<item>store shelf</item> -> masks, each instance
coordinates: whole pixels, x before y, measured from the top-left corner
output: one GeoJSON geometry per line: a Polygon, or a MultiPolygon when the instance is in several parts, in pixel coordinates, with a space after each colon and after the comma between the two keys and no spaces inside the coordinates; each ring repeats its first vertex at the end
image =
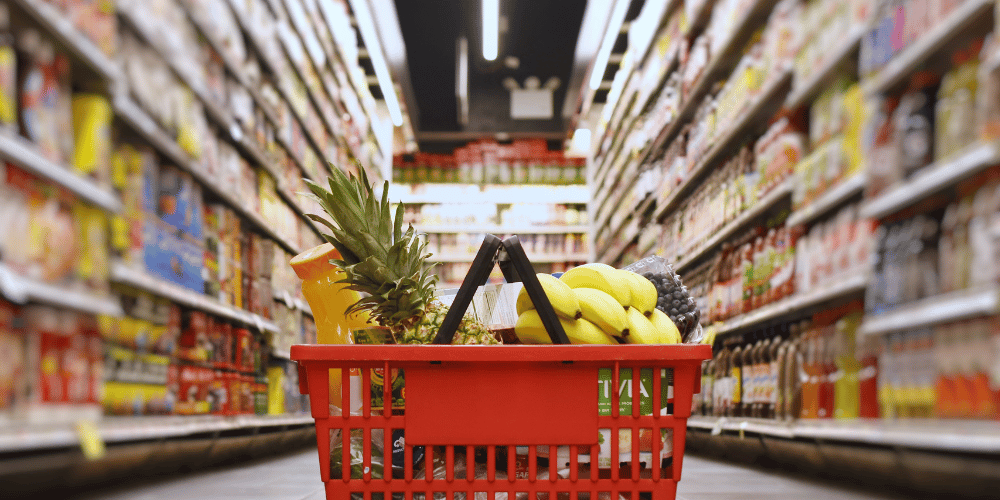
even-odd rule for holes
{"type": "MultiPolygon", "coordinates": [[[[690,120],[704,96],[718,79],[720,74],[726,72],[725,77],[738,62],[738,58],[734,57],[735,53],[741,49],[743,44],[755,29],[761,24],[763,16],[769,12],[777,0],[757,0],[746,12],[746,16],[740,18],[737,25],[727,34],[718,51],[710,60],[683,100],[674,119],[656,136],[639,162],[644,164],[648,158],[655,157],[659,150],[679,132],[682,125],[690,120]]],[[[703,9],[710,13],[712,1],[706,1],[703,9]]],[[[694,23],[690,26],[694,29],[698,23],[694,23]]],[[[694,18],[704,17],[699,15],[694,18]]]]}
{"type": "Polygon", "coordinates": [[[860,216],[866,218],[879,219],[897,212],[974,174],[1000,163],[1000,147],[992,142],[975,146],[953,157],[927,166],[909,179],[902,182],[862,205],[860,216]]]}
{"type": "Polygon", "coordinates": [[[516,203],[539,204],[588,204],[590,195],[587,185],[533,185],[527,186],[452,184],[416,184],[410,185],[390,184],[389,199],[391,203],[421,204],[470,203],[512,204],[516,203]]]}
{"type": "Polygon", "coordinates": [[[811,203],[792,212],[786,220],[786,225],[790,227],[809,223],[835,208],[840,206],[863,191],[867,180],[864,174],[859,173],[841,182],[821,195],[811,203]]]}
{"type": "Polygon", "coordinates": [[[617,234],[617,237],[611,239],[614,242],[607,246],[603,252],[598,252],[598,261],[606,263],[614,263],[620,258],[625,251],[638,237],[641,231],[639,224],[638,219],[633,218],[628,226],[624,226],[617,234]]]}
{"type": "MultiPolygon", "coordinates": [[[[533,254],[529,250],[528,255],[529,260],[533,263],[550,263],[573,262],[589,262],[589,255],[586,253],[562,254],[552,255],[541,255],[533,254]]],[[[427,259],[428,262],[435,263],[471,263],[475,257],[475,253],[461,254],[434,254],[427,259]]]]}
{"type": "Polygon", "coordinates": [[[131,268],[119,261],[114,261],[111,266],[111,281],[136,287],[186,306],[231,319],[255,327],[259,330],[276,333],[280,331],[276,324],[253,313],[223,303],[206,295],[166,281],[131,268]]]}
{"type": "MultiPolygon", "coordinates": [[[[314,421],[310,415],[246,415],[230,416],[207,415],[203,416],[154,416],[132,417],[106,417],[95,422],[101,440],[106,443],[119,443],[177,438],[200,434],[210,434],[243,430],[251,430],[278,427],[295,427],[313,425],[314,421]]],[[[14,425],[0,427],[0,453],[22,452],[43,449],[73,447],[80,445],[80,436],[73,424],[51,425],[14,425]]]]}
{"type": "Polygon", "coordinates": [[[424,233],[441,233],[445,234],[460,233],[480,233],[503,234],[569,234],[586,233],[590,230],[588,226],[580,225],[569,226],[565,225],[521,226],[472,225],[416,225],[412,225],[416,231],[424,233]]]}
{"type": "Polygon", "coordinates": [[[934,27],[890,59],[888,63],[876,73],[864,79],[862,85],[865,93],[869,95],[886,92],[902,82],[928,59],[950,42],[963,34],[964,30],[976,21],[993,13],[994,0],[967,0],[934,27]]]}
{"type": "Polygon", "coordinates": [[[223,132],[238,143],[242,134],[232,115],[218,103],[210,98],[204,83],[198,75],[190,73],[191,68],[186,67],[176,60],[181,54],[175,54],[157,42],[156,37],[147,31],[146,22],[141,20],[144,13],[140,12],[134,12],[135,6],[127,8],[121,4],[118,11],[120,16],[139,36],[146,43],[164,60],[178,79],[191,90],[203,107],[210,120],[216,124],[223,132]]]}
{"type": "Polygon", "coordinates": [[[691,169],[684,181],[668,192],[667,197],[657,204],[657,213],[653,219],[660,219],[676,207],[684,196],[695,187],[694,183],[710,166],[715,165],[718,156],[724,151],[730,148],[739,139],[744,137],[744,133],[750,125],[766,118],[770,118],[773,113],[768,113],[770,106],[773,102],[787,86],[791,79],[791,70],[786,67],[781,73],[776,76],[732,123],[730,127],[720,134],[711,146],[691,169]]]}
{"type": "Polygon", "coordinates": [[[804,419],[792,421],[782,421],[762,419],[690,416],[687,423],[689,428],[712,430],[716,433],[727,432],[751,433],[787,439],[799,439],[861,443],[873,445],[952,452],[983,453],[991,454],[1000,453],[1000,435],[997,431],[997,423],[992,421],[920,419],[904,420],[864,419],[846,420],[804,419]]]}
{"type": "Polygon", "coordinates": [[[100,187],[90,180],[82,177],[73,172],[69,166],[58,165],[43,156],[32,143],[21,137],[0,133],[0,156],[4,157],[26,170],[55,183],[74,193],[84,200],[108,211],[116,213],[121,210],[121,203],[118,197],[111,191],[100,187]]]}
{"type": "Polygon", "coordinates": [[[859,331],[862,335],[875,335],[910,329],[914,329],[948,322],[1000,313],[1000,288],[993,285],[988,286],[958,291],[926,298],[913,303],[900,306],[882,314],[867,314],[859,331]]]}
{"type": "Polygon", "coordinates": [[[102,296],[94,291],[87,291],[75,290],[62,285],[55,285],[42,282],[19,274],[0,262],[0,290],[7,299],[13,302],[22,304],[32,302],[68,308],[96,315],[120,316],[122,312],[120,305],[113,297],[102,296]]]}
{"type": "Polygon", "coordinates": [[[866,289],[867,281],[867,276],[860,274],[843,279],[809,292],[794,295],[785,299],[765,306],[748,313],[726,320],[718,331],[718,335],[733,332],[756,326],[771,320],[791,315],[813,306],[862,292],[866,289]]]}
{"type": "Polygon", "coordinates": [[[859,49],[861,40],[870,28],[866,25],[855,27],[844,38],[844,43],[835,49],[827,53],[826,60],[808,76],[800,80],[796,78],[793,84],[792,91],[788,96],[785,102],[785,107],[789,109],[795,109],[808,104],[822,91],[824,87],[850,59],[859,49]]]}
{"type": "Polygon", "coordinates": [[[680,272],[699,260],[737,232],[746,227],[754,220],[774,207],[782,200],[790,196],[793,188],[793,179],[789,178],[761,198],[751,207],[738,215],[734,219],[717,230],[712,232],[710,237],[691,251],[685,252],[682,258],[673,265],[675,271],[680,272]]]}
{"type": "Polygon", "coordinates": [[[227,71],[240,85],[246,89],[254,102],[255,106],[263,111],[269,121],[276,127],[280,122],[275,112],[261,95],[257,85],[249,81],[240,63],[232,58],[228,51],[224,50],[222,44],[211,35],[211,30],[204,25],[204,21],[197,16],[190,5],[180,1],[180,6],[185,12],[190,22],[207,42],[220,57],[227,71]]]}
{"type": "MultiPolygon", "coordinates": [[[[118,117],[125,121],[178,167],[192,175],[204,189],[222,200],[230,207],[252,223],[256,228],[269,238],[277,242],[288,251],[294,254],[301,253],[296,245],[277,234],[261,216],[244,207],[234,193],[205,175],[201,167],[171,138],[156,123],[152,118],[133,101],[124,95],[117,95],[113,100],[113,106],[118,117]]],[[[293,196],[283,191],[282,196],[288,200],[293,196]]],[[[310,220],[308,224],[315,229],[310,220]]]]}
{"type": "Polygon", "coordinates": [[[85,35],[76,28],[65,14],[60,12],[53,4],[40,0],[14,0],[14,2],[30,15],[81,61],[107,81],[113,84],[120,80],[120,72],[114,62],[106,55],[85,35]]]}

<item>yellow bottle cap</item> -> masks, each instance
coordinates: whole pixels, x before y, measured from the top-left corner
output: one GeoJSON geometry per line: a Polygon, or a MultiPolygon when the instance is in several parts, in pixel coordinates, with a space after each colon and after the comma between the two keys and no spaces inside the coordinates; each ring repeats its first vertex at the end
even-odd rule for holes
{"type": "Polygon", "coordinates": [[[329,243],[325,243],[305,251],[296,256],[291,259],[290,264],[298,277],[303,280],[313,279],[321,274],[335,268],[329,261],[332,259],[339,259],[341,256],[334,246],[329,243]]]}

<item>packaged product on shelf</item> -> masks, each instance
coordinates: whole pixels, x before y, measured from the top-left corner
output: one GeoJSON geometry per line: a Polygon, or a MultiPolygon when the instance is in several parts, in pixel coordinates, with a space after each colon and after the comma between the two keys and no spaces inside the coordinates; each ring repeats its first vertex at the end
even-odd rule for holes
{"type": "Polygon", "coordinates": [[[952,69],[943,76],[938,92],[935,113],[935,141],[934,154],[935,160],[945,159],[977,141],[976,104],[978,92],[979,54],[983,45],[983,40],[978,40],[967,48],[952,54],[952,69]]]}
{"type": "Polygon", "coordinates": [[[996,64],[997,60],[1000,55],[1000,38],[992,34],[985,39],[981,59],[983,63],[978,66],[977,78],[976,113],[975,111],[976,130],[975,139],[984,141],[993,140],[1000,137],[1000,65],[996,64]]]}
{"type": "Polygon", "coordinates": [[[0,423],[11,419],[13,411],[22,404],[27,396],[25,384],[27,374],[25,365],[27,352],[24,333],[19,326],[21,312],[20,307],[5,300],[0,300],[0,423]]]}
{"type": "Polygon", "coordinates": [[[887,96],[880,99],[872,116],[869,127],[872,131],[872,136],[869,142],[868,181],[865,194],[868,198],[876,196],[898,182],[902,177],[898,168],[899,158],[899,153],[896,147],[897,141],[897,133],[893,117],[899,102],[898,98],[891,96],[887,96]]]}
{"type": "Polygon", "coordinates": [[[136,352],[121,347],[109,345],[105,349],[104,412],[109,415],[153,415],[168,414],[172,412],[172,402],[167,399],[167,385],[170,360],[167,356],[136,352]]]}
{"type": "Polygon", "coordinates": [[[209,394],[215,375],[215,371],[209,368],[190,364],[182,364],[176,366],[177,374],[177,389],[175,407],[175,413],[181,415],[197,415],[208,414],[211,408],[211,403],[209,399],[209,394]]]}
{"type": "Polygon", "coordinates": [[[76,227],[76,239],[79,243],[74,265],[77,277],[89,291],[102,294],[107,292],[110,266],[110,258],[107,239],[108,219],[106,213],[101,209],[78,202],[73,205],[72,211],[76,227]]]}
{"type": "Polygon", "coordinates": [[[32,142],[43,156],[58,164],[64,164],[72,157],[73,147],[72,121],[69,59],[55,49],[51,41],[44,39],[38,31],[27,29],[21,32],[18,40],[19,62],[17,73],[19,78],[21,134],[32,142]]]}
{"type": "Polygon", "coordinates": [[[19,100],[17,72],[18,63],[14,35],[10,27],[10,14],[8,5],[4,4],[0,6],[0,132],[15,134],[18,128],[18,104],[19,100]]]}
{"type": "Polygon", "coordinates": [[[209,323],[209,316],[202,311],[184,311],[182,322],[183,328],[177,344],[176,357],[180,360],[203,363],[209,361],[213,354],[213,346],[210,340],[209,323]]]}
{"type": "Polygon", "coordinates": [[[75,202],[63,191],[56,189],[25,171],[6,163],[2,188],[4,195],[0,204],[0,212],[9,230],[2,240],[4,263],[15,272],[32,278],[54,283],[73,282],[78,244],[78,235],[73,217],[72,208],[75,202]]]}
{"type": "Polygon", "coordinates": [[[906,92],[902,96],[893,114],[893,120],[897,127],[895,132],[899,174],[900,178],[908,178],[934,160],[935,124],[934,118],[935,102],[938,86],[938,78],[930,72],[922,71],[914,75],[906,92]]]}
{"type": "Polygon", "coordinates": [[[26,331],[26,347],[25,366],[27,393],[24,407],[18,410],[19,415],[31,422],[71,420],[96,418],[99,414],[98,402],[99,388],[93,387],[92,364],[103,364],[99,356],[95,360],[92,352],[91,333],[82,332],[78,313],[35,305],[24,308],[26,331]],[[64,408],[68,411],[50,411],[56,408],[64,408]]]}
{"type": "Polygon", "coordinates": [[[204,280],[202,274],[204,255],[204,251],[200,244],[177,232],[177,230],[157,219],[147,218],[143,235],[143,249],[145,270],[151,275],[201,293],[204,289],[204,280]]]}
{"type": "Polygon", "coordinates": [[[268,414],[274,415],[291,414],[308,411],[308,398],[298,393],[298,374],[294,363],[289,361],[277,360],[267,368],[268,390],[268,414]]]}
{"type": "Polygon", "coordinates": [[[72,97],[72,121],[74,144],[74,153],[72,157],[72,165],[77,172],[96,181],[99,185],[106,186],[110,184],[110,157],[112,144],[111,135],[111,124],[113,116],[111,106],[106,97],[97,94],[77,93],[72,97]]]}
{"type": "Polygon", "coordinates": [[[159,170],[159,174],[156,186],[157,194],[156,212],[160,219],[176,228],[187,237],[197,240],[201,240],[203,236],[203,211],[202,202],[203,198],[201,186],[193,178],[190,174],[170,165],[162,165],[159,170]]]}

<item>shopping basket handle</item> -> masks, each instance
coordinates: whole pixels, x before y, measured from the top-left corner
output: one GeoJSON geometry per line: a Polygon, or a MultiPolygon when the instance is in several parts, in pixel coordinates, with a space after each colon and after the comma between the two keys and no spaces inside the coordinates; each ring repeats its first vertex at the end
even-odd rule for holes
{"type": "Polygon", "coordinates": [[[472,264],[468,273],[464,279],[452,304],[432,342],[434,344],[450,344],[479,286],[486,284],[496,261],[497,253],[501,246],[501,241],[496,235],[487,234],[472,264]]]}
{"type": "Polygon", "coordinates": [[[571,344],[550,302],[547,297],[523,248],[517,236],[510,236],[502,241],[503,246],[498,261],[505,278],[510,282],[520,280],[539,315],[542,323],[554,344],[571,344]]]}

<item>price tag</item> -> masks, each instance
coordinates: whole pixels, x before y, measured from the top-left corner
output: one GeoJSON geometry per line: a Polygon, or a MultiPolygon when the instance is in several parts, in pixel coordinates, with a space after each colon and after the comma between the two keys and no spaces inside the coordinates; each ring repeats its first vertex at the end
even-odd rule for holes
{"type": "Polygon", "coordinates": [[[259,332],[264,332],[263,322],[260,316],[253,313],[252,317],[255,324],[259,332]]]}
{"type": "Polygon", "coordinates": [[[740,423],[739,428],[739,436],[741,440],[745,438],[745,430],[748,426],[748,422],[745,421],[740,423]]]}
{"type": "Polygon", "coordinates": [[[81,449],[85,458],[92,461],[102,459],[106,454],[106,447],[94,422],[87,420],[77,422],[75,427],[80,441],[81,449]]]}

